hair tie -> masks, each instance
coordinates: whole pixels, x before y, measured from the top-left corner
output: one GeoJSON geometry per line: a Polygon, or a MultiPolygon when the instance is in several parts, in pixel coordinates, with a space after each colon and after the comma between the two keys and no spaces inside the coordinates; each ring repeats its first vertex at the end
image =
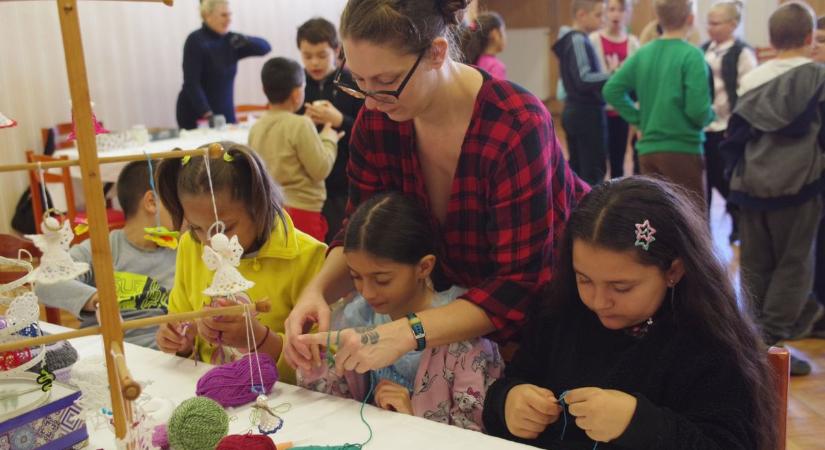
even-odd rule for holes
{"type": "Polygon", "coordinates": [[[477,20],[472,20],[470,24],[469,25],[469,29],[472,31],[477,31],[479,27],[479,24],[477,20]]]}
{"type": "Polygon", "coordinates": [[[222,158],[224,161],[230,163],[234,161],[234,157],[228,152],[224,152],[222,158]]]}
{"type": "Polygon", "coordinates": [[[191,159],[191,155],[186,155],[181,158],[181,165],[184,166],[188,164],[191,159]]]}

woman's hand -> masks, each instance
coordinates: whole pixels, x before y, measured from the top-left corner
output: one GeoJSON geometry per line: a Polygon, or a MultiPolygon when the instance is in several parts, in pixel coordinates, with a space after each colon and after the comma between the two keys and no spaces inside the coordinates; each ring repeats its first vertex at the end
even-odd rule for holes
{"type": "MultiPolygon", "coordinates": [[[[253,349],[256,344],[255,339],[260,339],[266,332],[265,326],[256,320],[252,319],[253,332],[253,336],[250,336],[250,341],[247,340],[247,328],[244,314],[237,315],[217,316],[207,317],[197,321],[198,332],[203,339],[212,344],[217,345],[225,345],[236,348],[241,348],[245,349],[251,344],[253,349]]],[[[224,298],[216,298],[218,307],[233,306],[239,304],[232,300],[224,298]]],[[[203,309],[211,309],[211,307],[207,306],[203,309]]]]}
{"type": "Polygon", "coordinates": [[[332,345],[337,344],[337,350],[334,356],[337,376],[343,376],[345,371],[354,371],[358,373],[363,373],[388,366],[392,364],[405,354],[415,349],[415,340],[406,319],[395,321],[375,327],[367,327],[351,328],[338,331],[322,332],[298,336],[293,340],[305,346],[326,347],[328,342],[332,345]]]}
{"type": "Polygon", "coordinates": [[[576,423],[578,427],[585,431],[588,436],[595,441],[608,442],[621,436],[628,426],[635,412],[637,401],[635,397],[626,393],[615,390],[608,390],[591,387],[569,390],[564,399],[570,414],[576,417],[576,423]]]}
{"type": "Polygon", "coordinates": [[[174,353],[183,356],[188,356],[192,351],[194,346],[195,332],[194,328],[188,323],[167,323],[161,325],[156,334],[156,339],[159,349],[166,353],[174,353]]]}
{"type": "Polygon", "coordinates": [[[407,388],[395,383],[385,380],[381,380],[375,389],[375,400],[377,405],[381,408],[386,410],[398,412],[410,415],[414,415],[411,401],[411,397],[407,388]]]}
{"type": "Polygon", "coordinates": [[[343,123],[343,115],[332,103],[327,100],[319,100],[312,103],[305,103],[305,114],[317,125],[323,125],[329,123],[336,128],[340,128],[343,123]]]}
{"type": "Polygon", "coordinates": [[[291,366],[309,372],[312,368],[321,366],[320,353],[320,346],[327,342],[314,343],[299,339],[302,334],[309,332],[314,324],[318,324],[318,330],[323,332],[329,330],[330,309],[323,296],[310,288],[306,288],[299,298],[297,303],[290,313],[285,322],[286,340],[284,350],[284,355],[291,366]]]}
{"type": "Polygon", "coordinates": [[[517,437],[527,439],[535,439],[551,424],[558,420],[559,416],[562,411],[553,392],[547,389],[530,384],[522,384],[514,387],[508,392],[505,402],[505,422],[510,433],[517,437]]]}

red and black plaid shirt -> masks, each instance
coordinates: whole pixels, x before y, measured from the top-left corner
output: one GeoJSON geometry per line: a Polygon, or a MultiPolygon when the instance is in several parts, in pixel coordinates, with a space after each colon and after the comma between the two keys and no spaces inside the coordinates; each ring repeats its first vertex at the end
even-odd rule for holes
{"type": "MultiPolygon", "coordinates": [[[[487,76],[478,95],[454,177],[445,223],[440,224],[431,213],[433,229],[439,234],[439,264],[434,280],[439,289],[451,284],[468,287],[469,291],[462,297],[484,308],[497,330],[492,337],[500,342],[510,340],[551,276],[552,254],[572,208],[589,189],[571,170],[565,161],[548,111],[536,97],[517,86],[505,81],[491,80],[487,76]]],[[[381,112],[363,108],[355,123],[350,145],[350,158],[347,170],[350,181],[348,217],[361,202],[378,193],[396,190],[416,199],[430,212],[431,207],[416,149],[413,121],[394,122],[381,112]]],[[[343,235],[341,231],[331,246],[342,245],[343,235]]]]}

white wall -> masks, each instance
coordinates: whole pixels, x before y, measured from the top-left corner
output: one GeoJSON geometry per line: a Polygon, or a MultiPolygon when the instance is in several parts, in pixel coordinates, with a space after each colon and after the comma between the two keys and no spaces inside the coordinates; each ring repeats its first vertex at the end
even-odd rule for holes
{"type": "MultiPolygon", "coordinates": [[[[128,128],[137,123],[153,126],[175,126],[175,102],[182,83],[182,48],[187,35],[200,26],[197,0],[177,0],[172,8],[159,3],[123,2],[80,2],[79,11],[91,95],[97,117],[113,130],[128,128]]],[[[18,121],[18,128],[0,129],[0,163],[23,162],[26,148],[41,149],[40,128],[70,120],[69,92],[56,2],[0,1],[0,112],[18,121]]],[[[347,0],[236,0],[232,3],[233,31],[265,37],[274,49],[267,57],[283,55],[298,59],[299,55],[295,45],[295,31],[302,22],[314,16],[322,16],[336,23],[347,0]]],[[[265,58],[247,58],[240,62],[235,85],[235,103],[266,103],[260,88],[259,72],[265,58]]],[[[28,183],[25,173],[0,174],[0,232],[8,232],[15,202],[28,183]]]]}
{"type": "Polygon", "coordinates": [[[551,57],[555,61],[555,56],[551,54],[549,34],[550,28],[525,28],[521,29],[507,29],[507,47],[498,57],[507,65],[508,79],[522,86],[541,99],[545,99],[550,96],[549,87],[550,81],[549,65],[551,57]]]}

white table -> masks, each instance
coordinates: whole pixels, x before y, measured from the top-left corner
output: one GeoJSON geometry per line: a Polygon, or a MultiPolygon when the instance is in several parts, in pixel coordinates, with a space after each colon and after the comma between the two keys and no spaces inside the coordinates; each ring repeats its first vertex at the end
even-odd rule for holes
{"type": "MultiPolygon", "coordinates": [[[[367,431],[359,416],[360,403],[310,391],[278,382],[270,395],[270,404],[291,403],[291,409],[283,414],[284,426],[274,437],[275,442],[294,441],[296,445],[330,445],[361,442],[367,438],[367,431]]],[[[374,432],[373,440],[366,446],[366,450],[390,449],[399,450],[441,449],[460,450],[501,450],[534,448],[528,446],[416,417],[387,411],[367,405],[364,413],[374,432]]],[[[177,404],[195,395],[196,381],[212,366],[184,359],[126,343],[125,348],[127,363],[133,377],[140,382],[151,382],[145,390],[151,397],[171,399],[177,404]]],[[[100,335],[70,340],[82,358],[102,355],[103,349],[100,335]]],[[[242,434],[250,429],[249,406],[230,410],[230,434],[242,434]]],[[[115,449],[113,434],[106,429],[93,429],[89,428],[91,449],[115,449]]],[[[56,333],[67,329],[51,324],[42,324],[43,331],[56,333]]]]}
{"type": "MultiPolygon", "coordinates": [[[[177,148],[188,150],[194,149],[206,144],[219,141],[232,141],[246,145],[248,141],[249,127],[245,126],[230,125],[224,130],[201,129],[197,130],[182,130],[179,138],[153,141],[144,145],[98,151],[98,157],[111,156],[134,155],[142,155],[144,151],[148,154],[167,151],[177,148]]],[[[119,174],[127,163],[113,163],[109,164],[102,164],[100,168],[100,177],[103,182],[116,182],[119,174]]],[[[55,151],[54,157],[67,156],[71,159],[78,159],[78,152],[76,148],[55,151]]],[[[72,166],[71,170],[72,178],[81,180],[81,172],[79,166],[72,166]]]]}

